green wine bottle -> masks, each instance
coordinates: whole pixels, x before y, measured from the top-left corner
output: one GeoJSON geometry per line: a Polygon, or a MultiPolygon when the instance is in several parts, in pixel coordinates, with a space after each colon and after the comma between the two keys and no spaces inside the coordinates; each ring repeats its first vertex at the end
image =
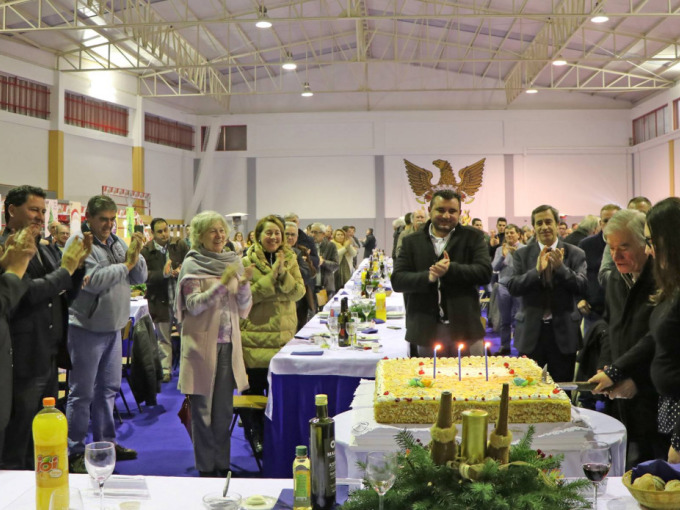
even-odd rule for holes
{"type": "Polygon", "coordinates": [[[341,301],[341,309],[340,313],[338,317],[338,326],[339,330],[338,339],[338,347],[346,347],[350,346],[349,334],[347,326],[351,319],[351,316],[348,307],[348,297],[343,297],[341,301]]]}
{"type": "Polygon", "coordinates": [[[316,417],[310,420],[310,439],[311,483],[312,506],[313,510],[331,510],[336,503],[336,477],[334,420],[328,417],[327,395],[320,394],[315,396],[316,410],[316,417]]]}

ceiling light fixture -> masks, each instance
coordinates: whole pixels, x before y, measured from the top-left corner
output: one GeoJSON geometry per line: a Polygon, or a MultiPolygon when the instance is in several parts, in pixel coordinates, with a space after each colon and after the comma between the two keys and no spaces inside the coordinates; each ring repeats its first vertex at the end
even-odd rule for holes
{"type": "Polygon", "coordinates": [[[268,16],[266,7],[261,6],[258,11],[258,20],[255,25],[258,28],[263,29],[267,29],[272,27],[272,23],[270,21],[268,16]]]}
{"type": "Polygon", "coordinates": [[[309,84],[310,83],[304,83],[303,88],[303,90],[301,94],[302,97],[311,97],[314,95],[309,84]]]}
{"type": "Polygon", "coordinates": [[[530,89],[529,87],[526,91],[527,94],[537,94],[538,92],[538,90],[536,88],[532,87],[530,89]]]}
{"type": "Polygon", "coordinates": [[[567,65],[567,61],[563,58],[560,56],[558,56],[554,61],[553,59],[552,65],[557,66],[563,66],[567,65]]]}
{"type": "Polygon", "coordinates": [[[285,70],[295,70],[297,67],[297,65],[293,59],[292,55],[288,52],[287,55],[281,67],[285,70]]]}
{"type": "Polygon", "coordinates": [[[592,11],[593,15],[590,19],[591,22],[596,23],[604,23],[610,20],[606,14],[600,3],[597,3],[592,11]]]}

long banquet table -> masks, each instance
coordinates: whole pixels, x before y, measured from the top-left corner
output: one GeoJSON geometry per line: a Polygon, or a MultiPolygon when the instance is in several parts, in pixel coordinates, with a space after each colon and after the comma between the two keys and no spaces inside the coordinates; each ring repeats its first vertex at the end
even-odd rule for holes
{"type": "MultiPolygon", "coordinates": [[[[315,416],[314,395],[321,393],[328,394],[328,411],[330,417],[348,410],[355,390],[360,380],[374,378],[376,363],[383,358],[407,357],[409,353],[409,345],[404,339],[404,318],[399,318],[376,325],[381,346],[378,352],[346,348],[335,350],[324,349],[322,355],[297,355],[292,353],[318,350],[311,340],[293,339],[271,360],[269,370],[270,388],[267,411],[264,456],[264,474],[270,477],[289,477],[295,455],[295,445],[309,445],[309,420],[315,416]]],[[[318,315],[295,336],[307,337],[326,331],[326,326],[321,323],[322,318],[318,315]]]]}
{"type": "MultiPolygon", "coordinates": [[[[210,492],[222,491],[224,480],[215,478],[165,477],[149,476],[144,478],[148,488],[148,499],[114,497],[105,497],[104,504],[107,509],[135,508],[139,510],[197,510],[202,508],[202,496],[210,492]],[[127,501],[126,505],[120,504],[127,501]]],[[[30,471],[0,471],[0,510],[35,510],[35,474],[30,471]]],[[[264,479],[232,478],[229,491],[238,493],[245,497],[257,494],[278,498],[282,490],[292,489],[292,479],[264,479]]],[[[599,498],[597,510],[639,510],[639,507],[623,485],[620,478],[608,478],[607,494],[599,498]]],[[[70,486],[82,490],[86,510],[93,510],[99,508],[97,499],[88,476],[70,474],[70,486]]],[[[291,507],[277,504],[274,510],[280,510],[291,507]]]]}

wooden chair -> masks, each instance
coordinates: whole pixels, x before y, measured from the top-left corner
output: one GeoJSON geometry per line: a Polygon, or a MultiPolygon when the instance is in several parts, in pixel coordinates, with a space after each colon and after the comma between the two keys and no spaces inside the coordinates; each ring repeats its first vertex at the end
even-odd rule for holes
{"type": "MultiPolygon", "coordinates": [[[[262,395],[234,395],[233,400],[233,417],[230,429],[230,434],[232,433],[242,410],[256,410],[264,412],[267,404],[267,397],[262,395]]],[[[248,440],[254,455],[260,473],[262,473],[262,468],[261,461],[258,455],[255,454],[255,448],[250,439],[248,440]]]]}

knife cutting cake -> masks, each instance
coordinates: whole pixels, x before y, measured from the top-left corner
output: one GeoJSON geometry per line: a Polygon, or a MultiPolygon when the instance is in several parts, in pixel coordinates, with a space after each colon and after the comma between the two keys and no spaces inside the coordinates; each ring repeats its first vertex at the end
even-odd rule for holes
{"type": "Polygon", "coordinates": [[[461,376],[459,381],[457,358],[438,358],[436,362],[436,377],[433,377],[433,358],[382,359],[377,365],[374,406],[375,420],[380,423],[435,423],[437,416],[441,392],[448,389],[453,395],[453,422],[461,423],[461,412],[470,409],[482,409],[489,412],[489,422],[496,422],[502,385],[510,383],[509,423],[569,422],[571,418],[571,403],[567,394],[552,382],[541,382],[542,370],[533,360],[523,357],[519,358],[494,356],[488,358],[488,381],[486,375],[486,365],[484,356],[461,357],[461,376]]]}

